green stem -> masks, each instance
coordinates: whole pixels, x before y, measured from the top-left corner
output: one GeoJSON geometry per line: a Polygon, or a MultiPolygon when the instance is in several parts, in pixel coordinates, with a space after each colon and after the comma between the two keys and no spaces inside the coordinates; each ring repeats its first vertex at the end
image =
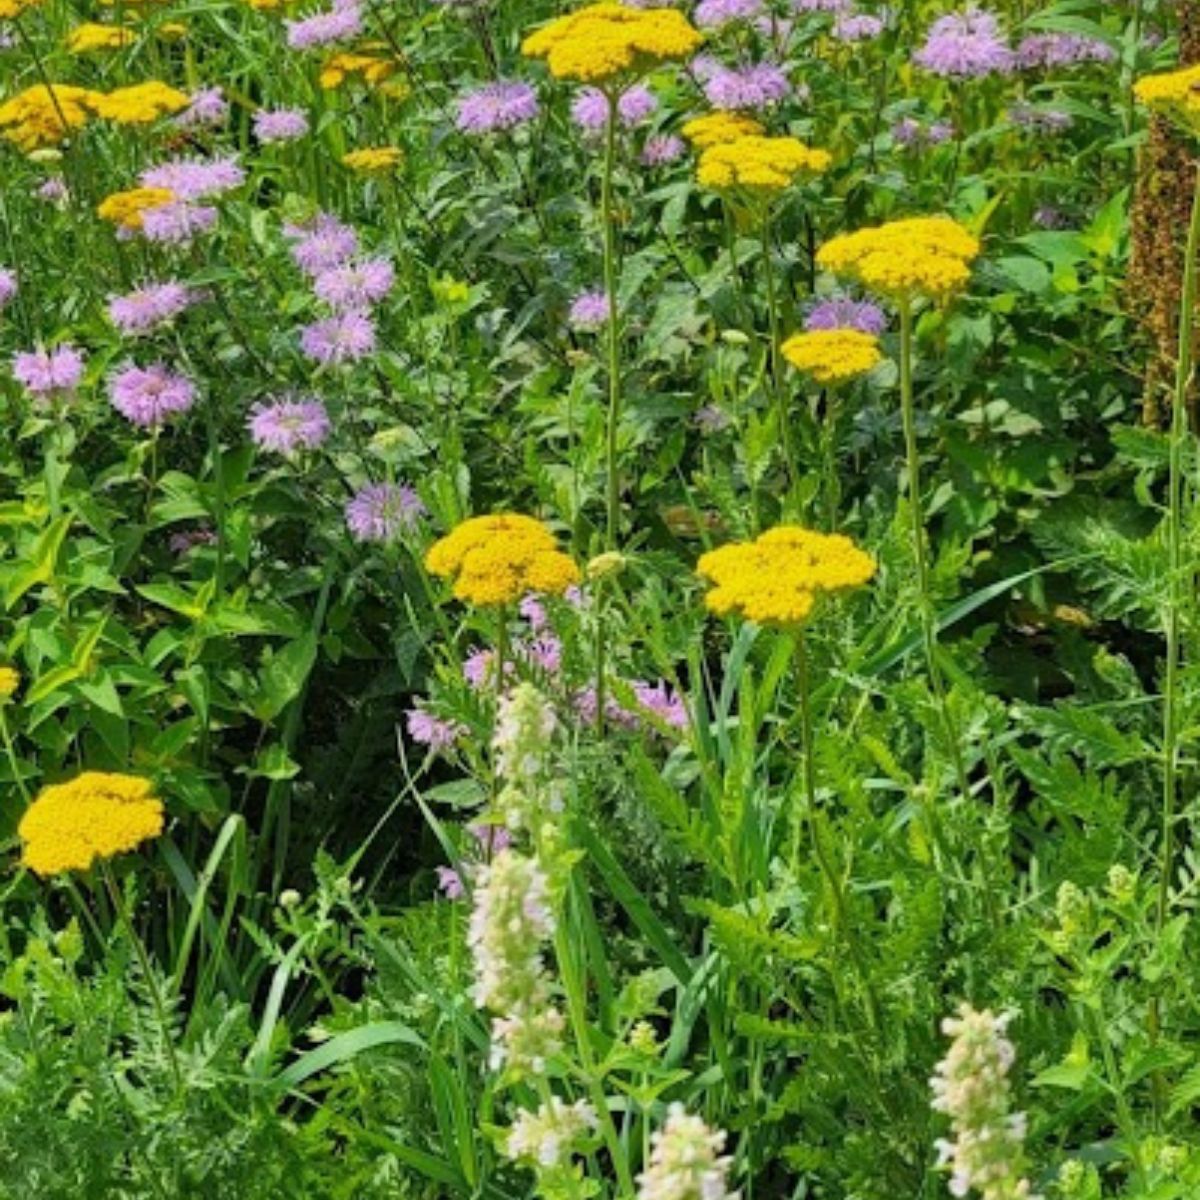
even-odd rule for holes
{"type": "Polygon", "coordinates": [[[31,800],[31,795],[20,771],[13,741],[7,718],[7,702],[0,699],[0,734],[13,776],[24,802],[27,807],[31,800]]]}
{"type": "Polygon", "coordinates": [[[618,458],[618,429],[621,412],[620,361],[620,332],[618,324],[616,246],[613,207],[613,180],[618,118],[618,93],[609,92],[602,185],[601,204],[604,285],[608,304],[607,341],[608,404],[606,439],[607,486],[607,509],[606,550],[616,550],[619,539],[620,504],[618,458]]]}
{"type": "MultiPolygon", "coordinates": [[[[1200,167],[1198,163],[1186,246],[1179,317],[1178,352],[1169,443],[1167,534],[1169,567],[1167,612],[1165,617],[1166,657],[1163,693],[1163,733],[1162,846],[1159,890],[1155,921],[1156,941],[1169,917],[1178,793],[1178,765],[1180,736],[1179,681],[1181,666],[1181,612],[1187,600],[1183,567],[1183,533],[1185,500],[1183,476],[1184,445],[1188,437],[1187,396],[1193,372],[1193,352],[1192,339],[1197,288],[1196,265],[1200,244],[1200,167]]],[[[1151,1038],[1157,1040],[1161,1024],[1161,995],[1152,996],[1149,1018],[1151,1038]]]]}
{"type": "Polygon", "coordinates": [[[792,445],[786,392],[781,377],[779,357],[780,338],[779,317],[775,276],[772,264],[770,208],[764,206],[761,224],[761,243],[763,267],[765,273],[770,343],[768,365],[768,374],[776,407],[779,440],[785,462],[788,500],[794,503],[799,480],[792,445]]]}

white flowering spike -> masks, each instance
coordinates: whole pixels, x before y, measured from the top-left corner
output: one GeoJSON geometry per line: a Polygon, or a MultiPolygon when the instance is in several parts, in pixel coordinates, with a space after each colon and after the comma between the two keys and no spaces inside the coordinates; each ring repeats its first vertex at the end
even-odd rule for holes
{"type": "Polygon", "coordinates": [[[492,1026],[492,1043],[489,1064],[495,1071],[505,1068],[515,1072],[541,1075],[545,1073],[547,1061],[561,1050],[565,1019],[560,1011],[544,1000],[514,1009],[507,1016],[494,1019],[492,1026]]]}
{"type": "Polygon", "coordinates": [[[496,774],[505,784],[495,803],[506,825],[513,830],[524,829],[539,838],[544,833],[548,817],[562,810],[561,790],[551,774],[553,740],[560,724],[552,706],[537,688],[528,683],[520,683],[500,700],[493,740],[496,774]]]}
{"type": "Polygon", "coordinates": [[[567,1166],[579,1143],[598,1128],[597,1112],[589,1102],[581,1100],[569,1105],[556,1096],[533,1112],[523,1110],[511,1128],[502,1150],[508,1158],[545,1170],[567,1166]]]}
{"type": "Polygon", "coordinates": [[[720,1153],[726,1142],[726,1133],[709,1128],[699,1117],[687,1114],[680,1103],[670,1105],[666,1122],[652,1137],[652,1149],[647,1169],[638,1176],[638,1200],[737,1200],[737,1194],[727,1190],[727,1175],[732,1159],[720,1153]]]}
{"type": "Polygon", "coordinates": [[[968,1004],[961,1005],[958,1017],[944,1019],[942,1030],[953,1042],[945,1058],[939,1063],[930,1084],[934,1094],[932,1107],[950,1118],[954,1139],[938,1141],[939,1163],[950,1171],[949,1190],[953,1196],[963,1198],[975,1191],[980,1200],[1037,1200],[1024,1173],[1025,1114],[1010,1112],[1011,1098],[1007,1076],[1015,1060],[1015,1048],[1004,1035],[1012,1015],[976,1011],[968,1004]]]}

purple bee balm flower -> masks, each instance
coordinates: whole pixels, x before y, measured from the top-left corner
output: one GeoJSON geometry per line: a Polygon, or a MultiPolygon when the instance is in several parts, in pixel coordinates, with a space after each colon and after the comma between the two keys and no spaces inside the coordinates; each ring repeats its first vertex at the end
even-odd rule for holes
{"type": "Polygon", "coordinates": [[[336,0],[332,9],[314,14],[304,19],[284,21],[288,48],[299,50],[322,47],[357,37],[363,30],[361,10],[355,0],[336,0]]]}
{"type": "Polygon", "coordinates": [[[1117,52],[1106,42],[1094,37],[1064,33],[1048,33],[1027,36],[1018,45],[1015,57],[1016,65],[1023,69],[1066,66],[1090,62],[1111,63],[1117,59],[1117,52]]]}
{"type": "Polygon", "coordinates": [[[468,730],[459,722],[438,717],[429,710],[419,701],[415,706],[406,712],[406,728],[413,741],[428,748],[432,752],[437,753],[452,748],[455,744],[468,730]]]}
{"type": "MultiPolygon", "coordinates": [[[[465,888],[459,873],[450,867],[440,865],[435,868],[438,884],[438,888],[448,900],[458,900],[465,896],[465,888]]],[[[420,741],[420,739],[414,736],[414,740],[420,741]]],[[[412,710],[410,710],[410,720],[412,710]]]]}
{"type": "Polygon", "coordinates": [[[548,626],[548,618],[545,606],[542,600],[536,594],[530,594],[522,599],[519,603],[518,608],[519,615],[527,622],[534,633],[538,633],[548,626]]]}
{"type": "Polygon", "coordinates": [[[1013,53],[1007,44],[995,14],[975,8],[969,8],[961,12],[948,14],[935,21],[928,32],[926,43],[912,56],[916,65],[936,75],[957,79],[974,78],[1011,71],[1015,62],[1013,53]]]}
{"type": "Polygon", "coordinates": [[[17,276],[13,271],[0,267],[0,311],[16,296],[19,289],[17,276]]]}
{"type": "Polygon", "coordinates": [[[291,141],[304,137],[309,131],[308,117],[299,109],[278,109],[276,110],[260,110],[253,115],[253,130],[256,138],[262,143],[267,144],[291,141]]]}
{"type": "Polygon", "coordinates": [[[34,194],[40,199],[57,207],[63,207],[69,200],[70,194],[64,179],[60,176],[51,176],[38,185],[34,194]]]}
{"type": "Polygon", "coordinates": [[[118,371],[110,378],[108,387],[110,401],[117,411],[135,425],[157,429],[168,417],[186,412],[194,405],[196,397],[195,385],[188,378],[170,370],[163,363],[156,363],[144,368],[131,365],[118,371]]]}
{"type": "Polygon", "coordinates": [[[677,730],[687,729],[688,715],[686,706],[681,697],[663,680],[652,685],[642,681],[634,681],[633,692],[639,706],[667,726],[677,730]]]}
{"type": "Polygon", "coordinates": [[[335,267],[319,274],[314,281],[314,294],[336,312],[360,311],[383,299],[393,287],[395,274],[392,263],[386,258],[376,258],[335,267]]]}
{"type": "MultiPolygon", "coordinates": [[[[491,649],[477,648],[470,652],[464,661],[462,671],[464,679],[472,689],[477,690],[493,685],[496,660],[495,652],[491,649]]],[[[512,675],[515,668],[511,660],[505,663],[505,676],[506,682],[512,675]]]]}
{"type": "Polygon", "coordinates": [[[238,187],[245,181],[245,171],[233,156],[207,160],[183,159],[161,164],[143,171],[139,178],[140,185],[147,188],[163,188],[172,192],[176,200],[192,201],[221,195],[238,187]]]}
{"type": "Polygon", "coordinates": [[[1051,135],[1063,133],[1073,126],[1073,117],[1067,112],[1050,108],[1042,108],[1026,104],[1014,104],[1007,112],[1008,120],[1016,127],[1036,133],[1051,135]]]}
{"type": "MultiPolygon", "coordinates": [[[[581,90],[573,102],[571,108],[572,118],[579,127],[589,132],[601,131],[606,127],[609,114],[609,101],[599,89],[587,87],[581,90]]],[[[618,117],[623,126],[630,128],[642,123],[657,110],[658,102],[649,89],[639,84],[623,92],[617,102],[618,117]]]]}
{"type": "Polygon", "coordinates": [[[955,136],[955,130],[951,123],[943,121],[931,123],[924,136],[929,145],[938,145],[952,140],[955,136]]]}
{"type": "Polygon", "coordinates": [[[560,640],[551,634],[544,634],[533,639],[519,643],[516,648],[516,653],[526,664],[549,674],[556,674],[561,666],[562,644],[560,640]]]}
{"type": "Polygon", "coordinates": [[[710,104],[715,108],[730,110],[758,110],[782,100],[792,93],[792,86],[783,69],[775,64],[764,62],[736,68],[722,67],[710,76],[704,85],[704,92],[710,104]]]}
{"type": "Polygon", "coordinates": [[[195,237],[209,232],[215,227],[218,216],[217,209],[181,201],[175,201],[143,211],[141,234],[147,240],[159,244],[181,246],[190,243],[195,237]]]}
{"type": "Polygon", "coordinates": [[[354,539],[361,542],[390,543],[396,540],[404,533],[411,531],[427,510],[414,489],[406,485],[380,483],[365,486],[346,504],[345,513],[347,525],[354,539]]]}
{"type": "Polygon", "coordinates": [[[43,403],[70,397],[81,383],[85,367],[85,356],[71,344],[63,344],[51,350],[39,349],[15,354],[12,364],[12,375],[36,401],[43,403]]]}
{"type": "Polygon", "coordinates": [[[690,60],[685,69],[698,83],[704,83],[714,75],[725,68],[721,62],[712,55],[704,54],[698,54],[690,60]]]}
{"type": "Polygon", "coordinates": [[[884,332],[888,322],[883,310],[873,303],[842,298],[835,298],[818,302],[810,310],[804,322],[805,331],[855,330],[877,336],[884,332]]]}
{"type": "Polygon", "coordinates": [[[572,327],[580,331],[593,332],[607,324],[610,316],[610,308],[607,294],[602,290],[590,290],[578,294],[572,301],[568,315],[568,320],[572,327]]]}
{"type": "Polygon", "coordinates": [[[694,11],[694,20],[696,25],[703,29],[715,29],[737,21],[751,20],[763,12],[763,0],[701,0],[694,11]]]}
{"type": "Polygon", "coordinates": [[[222,126],[228,121],[230,109],[220,87],[212,87],[196,91],[189,97],[190,105],[175,117],[175,124],[187,129],[222,126]]]}
{"type": "Polygon", "coordinates": [[[650,167],[664,166],[676,162],[686,154],[688,148],[682,138],[674,135],[655,135],[647,138],[640,155],[640,160],[643,165],[650,167]]]}
{"type": "Polygon", "coordinates": [[[896,145],[906,148],[916,148],[940,144],[953,138],[954,134],[953,126],[946,122],[936,122],[929,125],[924,125],[914,117],[906,116],[895,123],[891,129],[891,136],[896,145]]]}
{"type": "Polygon", "coordinates": [[[321,213],[310,223],[302,227],[292,226],[285,227],[285,236],[296,239],[291,251],[293,260],[301,271],[314,277],[332,268],[342,265],[358,252],[359,242],[357,233],[332,215],[321,213]]]}
{"type": "Polygon", "coordinates": [[[844,13],[836,17],[832,32],[835,39],[850,43],[869,40],[879,37],[884,29],[884,22],[881,17],[869,14],[844,13]]]}
{"type": "Polygon", "coordinates": [[[528,84],[518,81],[501,80],[466,92],[457,99],[456,125],[461,131],[473,134],[486,134],[513,129],[536,118],[540,109],[536,91],[528,84]]]}
{"type": "Polygon", "coordinates": [[[372,354],[376,347],[376,335],[374,323],[369,315],[358,311],[342,313],[313,323],[302,328],[300,335],[301,349],[306,356],[322,365],[335,365],[357,361],[372,354]]]}
{"type": "Polygon", "coordinates": [[[854,0],[792,0],[792,7],[798,12],[825,12],[836,13],[847,12],[853,8],[854,0]]]}
{"type": "Polygon", "coordinates": [[[330,418],[323,404],[315,400],[284,399],[258,405],[252,409],[248,425],[251,438],[258,447],[290,457],[301,451],[316,449],[326,440],[331,430],[330,418]]]}
{"type": "Polygon", "coordinates": [[[199,298],[193,291],[181,283],[168,281],[149,285],[122,296],[110,297],[107,308],[109,320],[123,335],[134,336],[147,332],[174,319],[199,298]]]}
{"type": "Polygon", "coordinates": [[[177,532],[171,535],[168,546],[173,554],[182,555],[200,545],[214,545],[217,541],[217,536],[213,530],[205,527],[177,532]]]}

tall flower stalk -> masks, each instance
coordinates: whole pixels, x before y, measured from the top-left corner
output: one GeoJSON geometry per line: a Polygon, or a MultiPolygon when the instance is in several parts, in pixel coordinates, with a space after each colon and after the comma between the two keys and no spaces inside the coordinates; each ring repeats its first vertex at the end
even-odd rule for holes
{"type": "Polygon", "coordinates": [[[618,435],[621,412],[620,335],[617,298],[617,255],[613,197],[613,179],[615,167],[619,93],[615,88],[607,92],[608,105],[601,196],[601,214],[603,242],[603,277],[608,306],[606,341],[608,388],[608,404],[606,428],[606,487],[607,497],[606,546],[608,550],[616,549],[620,534],[620,490],[618,452],[618,435]]]}

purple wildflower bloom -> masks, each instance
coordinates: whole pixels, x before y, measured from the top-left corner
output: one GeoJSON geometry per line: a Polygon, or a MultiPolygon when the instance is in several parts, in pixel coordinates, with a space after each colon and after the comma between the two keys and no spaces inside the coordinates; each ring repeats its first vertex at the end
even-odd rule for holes
{"type": "Polygon", "coordinates": [[[925,126],[914,117],[907,116],[902,118],[893,125],[890,132],[894,143],[907,149],[940,144],[954,137],[953,127],[947,122],[936,122],[925,126]]]}
{"type": "Polygon", "coordinates": [[[145,286],[123,296],[110,297],[107,309],[109,320],[123,334],[129,336],[141,334],[172,320],[188,308],[198,297],[193,291],[181,283],[169,281],[145,286]]]}
{"type": "Polygon", "coordinates": [[[308,117],[300,109],[260,110],[253,115],[253,131],[259,142],[266,144],[296,140],[306,135],[309,131],[308,117]]]}
{"type": "Polygon", "coordinates": [[[884,332],[887,326],[887,319],[882,309],[873,303],[842,298],[834,298],[819,302],[811,308],[804,322],[805,331],[850,329],[878,336],[884,332]]]}
{"type": "MultiPolygon", "coordinates": [[[[491,685],[495,668],[496,656],[494,650],[483,648],[476,648],[469,653],[464,661],[462,671],[464,679],[472,689],[478,690],[491,685]]],[[[506,681],[513,674],[514,664],[511,660],[505,663],[505,673],[506,681]]]]}
{"type": "MultiPolygon", "coordinates": [[[[677,730],[686,729],[688,722],[687,709],[681,698],[663,681],[653,684],[640,680],[627,681],[626,686],[633,692],[634,708],[629,708],[612,694],[605,698],[605,719],[612,726],[630,731],[641,730],[657,732],[655,724],[647,719],[648,714],[659,722],[677,730]]],[[[583,724],[593,724],[597,716],[597,697],[595,685],[588,685],[574,695],[574,708],[583,724]]]]}
{"type": "Polygon", "coordinates": [[[13,357],[12,368],[13,376],[36,401],[45,402],[69,397],[77,388],[82,379],[85,367],[85,356],[71,344],[63,344],[51,350],[40,349],[18,353],[13,357]]]}
{"type": "Polygon", "coordinates": [[[539,110],[538,94],[529,84],[519,81],[500,80],[466,92],[457,99],[456,125],[461,131],[474,134],[486,134],[512,129],[535,118],[539,110]]]}
{"type": "Polygon", "coordinates": [[[705,96],[714,108],[730,110],[755,110],[764,108],[785,98],[792,92],[791,82],[782,68],[772,63],[762,62],[738,68],[723,67],[711,75],[704,85],[705,96]]]}
{"type": "Polygon", "coordinates": [[[530,594],[522,599],[519,603],[518,608],[519,615],[526,621],[534,633],[540,632],[548,626],[548,618],[545,606],[542,600],[536,594],[530,594]]]}
{"type": "Polygon", "coordinates": [[[428,748],[431,752],[437,753],[451,748],[467,730],[460,722],[438,717],[428,710],[420,701],[406,713],[406,728],[413,741],[428,748]]]}
{"type": "Polygon", "coordinates": [[[252,409],[248,425],[251,438],[258,447],[290,457],[300,451],[315,449],[325,441],[331,430],[331,422],[324,405],[316,400],[283,399],[257,405],[252,409]]]}
{"type": "Polygon", "coordinates": [[[721,408],[714,404],[707,404],[697,410],[693,418],[696,425],[704,434],[709,435],[721,432],[731,424],[731,418],[721,408]]]}
{"type": "Polygon", "coordinates": [[[307,274],[314,277],[328,270],[343,264],[358,251],[359,241],[357,233],[332,215],[321,213],[309,224],[303,227],[291,226],[285,227],[285,235],[297,239],[291,250],[292,257],[297,266],[307,274]]]}
{"type": "Polygon", "coordinates": [[[699,83],[703,83],[725,68],[721,62],[711,54],[697,54],[687,64],[685,70],[699,83]]]}
{"type": "Polygon", "coordinates": [[[302,328],[300,335],[301,349],[306,356],[320,364],[340,364],[359,360],[374,352],[376,345],[376,334],[373,320],[368,314],[358,311],[350,311],[320,320],[302,328]]]}
{"type": "Polygon", "coordinates": [[[318,275],[314,282],[314,294],[336,312],[360,311],[383,299],[393,287],[395,274],[392,263],[387,258],[373,258],[357,263],[334,267],[318,275]]]}
{"type": "Polygon", "coordinates": [[[948,14],[935,21],[928,32],[926,43],[912,56],[916,65],[937,75],[960,79],[981,77],[1014,69],[1014,54],[1005,41],[995,14],[974,8],[969,8],[961,12],[948,14]]]}
{"type": "Polygon", "coordinates": [[[533,639],[518,643],[516,650],[519,657],[527,664],[549,674],[556,674],[560,668],[563,648],[560,639],[551,634],[544,634],[533,639]]]}
{"type": "Polygon", "coordinates": [[[195,529],[182,531],[172,534],[168,542],[169,550],[178,556],[188,553],[192,549],[201,545],[211,545],[217,543],[217,536],[214,531],[206,527],[200,527],[195,529]]]}
{"type": "Polygon", "coordinates": [[[230,109],[220,87],[212,87],[196,91],[189,97],[190,105],[175,117],[175,125],[189,129],[222,126],[228,121],[230,109]]]}
{"type": "Polygon", "coordinates": [[[407,485],[381,483],[368,485],[359,490],[346,506],[345,513],[347,525],[354,539],[361,542],[391,543],[403,533],[412,529],[426,510],[415,490],[407,485]]]}
{"type": "Polygon", "coordinates": [[[55,175],[48,178],[38,185],[34,194],[40,199],[50,204],[60,207],[64,206],[70,198],[70,194],[64,179],[60,176],[55,175]]]}
{"type": "Polygon", "coordinates": [[[175,201],[143,211],[141,233],[146,240],[160,244],[175,245],[185,245],[199,235],[210,232],[216,224],[218,213],[214,207],[197,205],[184,201],[175,201]]]}
{"type": "Polygon", "coordinates": [[[633,692],[639,706],[669,727],[679,730],[686,729],[689,720],[686,706],[681,697],[664,681],[660,681],[653,685],[642,681],[634,681],[633,692]]]}
{"type": "Polygon", "coordinates": [[[1070,129],[1074,123],[1073,118],[1069,113],[1051,108],[1044,108],[1026,104],[1015,104],[1009,108],[1007,115],[1009,122],[1018,128],[1041,134],[1052,135],[1063,133],[1070,129]]]}
{"type": "Polygon", "coordinates": [[[884,29],[884,22],[881,17],[870,14],[846,13],[837,16],[834,22],[832,32],[835,39],[850,43],[869,40],[879,37],[884,29]]]}
{"type": "Polygon", "coordinates": [[[763,0],[701,0],[694,12],[695,25],[703,29],[715,29],[739,20],[749,20],[759,15],[763,10],[763,0]]]}
{"type": "Polygon", "coordinates": [[[170,416],[188,411],[195,404],[196,394],[194,384],[186,377],[170,370],[163,363],[156,363],[144,368],[131,365],[116,372],[109,380],[109,398],[114,408],[135,425],[150,428],[157,428],[170,416]]]}
{"type": "Polygon", "coordinates": [[[667,135],[655,135],[648,138],[642,148],[640,160],[643,165],[653,167],[668,165],[677,161],[687,153],[686,143],[678,135],[667,135]]]}
{"type": "Polygon", "coordinates": [[[1090,36],[1062,33],[1049,33],[1028,35],[1019,44],[1016,51],[1015,60],[1018,67],[1025,69],[1074,65],[1088,62],[1111,63],[1117,59],[1117,52],[1106,42],[1090,36]]]}
{"type": "Polygon", "coordinates": [[[143,171],[138,180],[142,187],[167,189],[172,192],[176,200],[192,201],[221,195],[238,187],[245,181],[245,171],[233,156],[207,160],[181,159],[161,164],[143,171]]]}
{"type": "Polygon", "coordinates": [[[577,330],[593,332],[601,328],[608,322],[610,314],[608,295],[602,290],[590,290],[578,294],[572,301],[568,315],[568,322],[577,330]]]}
{"type": "Polygon", "coordinates": [[[951,123],[944,121],[939,121],[931,124],[927,129],[925,134],[926,140],[930,145],[938,145],[952,140],[955,136],[955,130],[951,123]]]}
{"type": "Polygon", "coordinates": [[[0,311],[16,296],[19,289],[17,277],[13,271],[0,267],[0,311]]]}
{"type": "Polygon", "coordinates": [[[807,12],[822,12],[839,13],[849,11],[853,6],[854,0],[792,0],[792,6],[796,11],[807,12]]]}
{"type": "MultiPolygon", "coordinates": [[[[465,888],[459,873],[452,868],[444,865],[440,865],[434,868],[438,883],[438,888],[448,900],[458,900],[465,896],[465,888]]],[[[416,710],[410,710],[410,720],[411,712],[416,710]]]]}
{"type": "Polygon", "coordinates": [[[1061,209],[1051,205],[1042,205],[1033,214],[1033,222],[1041,228],[1049,230],[1061,230],[1069,227],[1071,218],[1061,209]]]}
{"type": "Polygon", "coordinates": [[[287,46],[299,50],[326,46],[358,36],[363,28],[361,11],[355,0],[336,0],[331,10],[316,13],[304,19],[285,21],[287,46]]]}
{"type": "MultiPolygon", "coordinates": [[[[601,131],[606,127],[609,113],[609,101],[599,89],[589,87],[581,90],[573,102],[571,108],[572,118],[579,127],[590,132],[601,131]]],[[[623,92],[617,102],[618,117],[622,125],[628,128],[640,124],[653,114],[658,105],[658,101],[649,89],[641,85],[636,85],[623,92]]]]}

